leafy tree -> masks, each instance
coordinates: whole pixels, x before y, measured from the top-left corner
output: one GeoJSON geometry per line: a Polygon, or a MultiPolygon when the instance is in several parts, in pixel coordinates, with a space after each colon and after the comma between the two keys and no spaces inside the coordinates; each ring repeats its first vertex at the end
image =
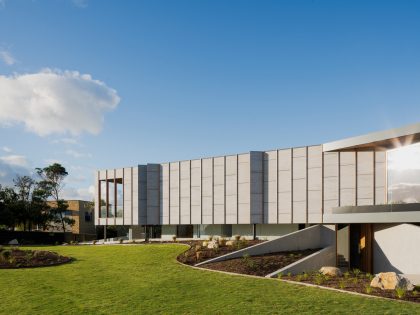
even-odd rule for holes
{"type": "Polygon", "coordinates": [[[0,225],[13,229],[17,223],[16,216],[16,210],[17,206],[18,196],[12,188],[8,187],[2,187],[0,184],[0,225]]]}
{"type": "Polygon", "coordinates": [[[60,198],[62,190],[64,187],[64,180],[68,174],[66,170],[60,163],[55,163],[51,165],[44,168],[37,168],[36,170],[41,179],[39,186],[50,196],[54,199],[55,205],[51,207],[50,212],[54,219],[55,223],[61,224],[64,233],[65,232],[66,224],[70,226],[74,225],[75,221],[71,218],[64,216],[68,206],[67,202],[63,199],[60,198]]]}

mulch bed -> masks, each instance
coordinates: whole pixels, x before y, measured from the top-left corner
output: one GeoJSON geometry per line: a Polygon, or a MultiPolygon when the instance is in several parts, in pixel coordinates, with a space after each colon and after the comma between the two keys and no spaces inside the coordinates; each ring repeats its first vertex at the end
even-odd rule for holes
{"type": "Polygon", "coordinates": [[[235,241],[233,246],[220,245],[218,249],[212,249],[206,248],[202,246],[204,240],[196,241],[181,241],[180,243],[186,244],[192,246],[188,250],[178,256],[177,259],[179,262],[190,265],[194,265],[209,259],[221,256],[247,247],[264,242],[260,240],[245,240],[235,241]],[[201,252],[197,256],[197,251],[201,252]]]}
{"type": "Polygon", "coordinates": [[[289,275],[281,275],[281,279],[307,283],[328,287],[349,291],[383,297],[414,302],[420,303],[420,287],[417,286],[412,292],[407,291],[403,292],[404,297],[398,298],[396,290],[382,290],[378,288],[374,288],[370,287],[371,280],[373,279],[373,275],[356,271],[356,273],[352,272],[343,273],[345,274],[340,277],[334,277],[322,276],[319,272],[307,273],[293,276],[289,275]]]}
{"type": "Polygon", "coordinates": [[[54,252],[49,251],[35,250],[21,250],[17,248],[0,248],[0,269],[30,268],[35,267],[40,267],[57,265],[69,262],[73,259],[69,257],[62,256],[54,252]]]}
{"type": "Polygon", "coordinates": [[[224,261],[205,264],[200,267],[216,270],[251,275],[263,277],[290,264],[295,262],[319,250],[317,249],[310,249],[311,250],[281,252],[273,253],[258,256],[251,256],[245,255],[241,258],[236,258],[224,261]]]}

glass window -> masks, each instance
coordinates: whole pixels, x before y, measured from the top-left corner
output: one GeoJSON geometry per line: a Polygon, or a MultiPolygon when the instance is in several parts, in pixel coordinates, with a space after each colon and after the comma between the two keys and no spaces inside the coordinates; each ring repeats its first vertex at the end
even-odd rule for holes
{"type": "Polygon", "coordinates": [[[116,216],[119,218],[123,217],[123,183],[121,178],[117,179],[116,180],[116,196],[117,198],[116,203],[117,207],[116,211],[116,216]]]}
{"type": "Polygon", "coordinates": [[[388,203],[420,203],[420,144],[414,144],[388,151],[387,155],[388,199],[388,203]]]}
{"type": "Polygon", "coordinates": [[[100,183],[99,188],[100,186],[100,217],[102,218],[106,218],[107,216],[106,197],[107,191],[106,182],[105,180],[101,180],[100,183]]]}
{"type": "Polygon", "coordinates": [[[115,216],[115,188],[114,179],[109,179],[108,182],[108,218],[114,218],[115,216]]]}

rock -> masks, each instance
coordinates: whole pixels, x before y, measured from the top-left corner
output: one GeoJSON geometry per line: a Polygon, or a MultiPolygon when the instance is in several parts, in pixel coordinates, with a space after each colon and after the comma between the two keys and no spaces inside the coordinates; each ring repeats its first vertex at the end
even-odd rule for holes
{"type": "Polygon", "coordinates": [[[234,245],[234,241],[230,240],[228,241],[226,241],[226,246],[233,246],[234,245]]]}
{"type": "Polygon", "coordinates": [[[339,268],[335,267],[327,266],[325,266],[320,269],[320,273],[322,273],[324,275],[336,277],[338,277],[342,276],[341,270],[339,268]]]}
{"type": "Polygon", "coordinates": [[[17,239],[14,239],[12,240],[7,244],[12,245],[19,245],[19,243],[17,239]]]}
{"type": "Polygon", "coordinates": [[[207,248],[212,249],[217,249],[219,246],[218,242],[215,240],[208,242],[207,248]]]}
{"type": "Polygon", "coordinates": [[[414,288],[413,284],[406,278],[393,272],[383,272],[385,273],[381,273],[377,274],[371,282],[370,286],[379,288],[383,290],[394,290],[397,288],[402,288],[408,291],[412,291],[414,288]]]}

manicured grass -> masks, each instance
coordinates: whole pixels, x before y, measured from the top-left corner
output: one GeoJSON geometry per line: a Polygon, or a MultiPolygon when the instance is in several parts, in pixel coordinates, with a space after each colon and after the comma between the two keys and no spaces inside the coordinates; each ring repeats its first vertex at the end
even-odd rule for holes
{"type": "Polygon", "coordinates": [[[275,280],[257,279],[226,275],[204,270],[197,270],[177,263],[175,257],[186,248],[180,245],[141,245],[137,246],[61,246],[46,248],[78,259],[72,263],[54,267],[14,270],[0,270],[0,314],[192,314],[301,314],[305,313],[358,314],[420,314],[420,306],[406,303],[363,297],[294,285],[275,280]]]}

